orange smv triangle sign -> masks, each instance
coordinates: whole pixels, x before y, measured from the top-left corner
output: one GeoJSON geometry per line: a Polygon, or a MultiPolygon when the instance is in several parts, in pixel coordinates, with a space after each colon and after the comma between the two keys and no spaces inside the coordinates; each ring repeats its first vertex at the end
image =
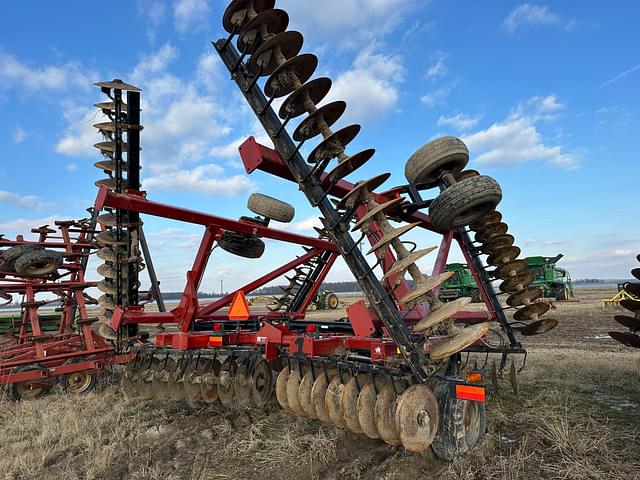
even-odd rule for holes
{"type": "Polygon", "coordinates": [[[250,312],[249,306],[243,291],[239,290],[235,295],[231,303],[229,311],[229,320],[246,320],[249,318],[250,312]]]}

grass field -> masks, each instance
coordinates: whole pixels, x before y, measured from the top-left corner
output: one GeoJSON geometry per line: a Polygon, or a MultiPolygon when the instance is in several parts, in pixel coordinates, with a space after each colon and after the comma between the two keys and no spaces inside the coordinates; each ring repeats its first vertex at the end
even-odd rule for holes
{"type": "Polygon", "coordinates": [[[430,452],[420,456],[341,430],[283,412],[274,405],[264,410],[229,411],[214,405],[195,412],[170,402],[136,402],[125,399],[114,377],[106,378],[101,392],[75,397],[56,393],[36,401],[17,403],[0,401],[0,476],[4,479],[40,478],[65,479],[237,479],[436,479],[640,479],[640,370],[637,365],[640,352],[625,348],[605,336],[608,330],[615,329],[613,309],[604,310],[600,301],[612,291],[578,289],[579,302],[557,303],[551,314],[562,323],[548,335],[526,340],[530,352],[525,370],[519,376],[519,395],[515,396],[506,380],[488,402],[489,431],[482,444],[460,461],[449,464],[434,458],[430,452]]]}

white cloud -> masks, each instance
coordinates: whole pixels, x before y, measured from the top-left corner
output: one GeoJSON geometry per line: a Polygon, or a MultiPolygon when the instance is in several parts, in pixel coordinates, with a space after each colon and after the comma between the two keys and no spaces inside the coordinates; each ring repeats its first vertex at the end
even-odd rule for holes
{"type": "Polygon", "coordinates": [[[64,115],[68,123],[64,137],[55,145],[55,151],[68,156],[86,158],[96,157],[99,153],[93,146],[102,139],[97,129],[93,127],[93,124],[103,121],[107,121],[105,116],[98,110],[94,108],[87,108],[66,106],[64,115]]]}
{"type": "Polygon", "coordinates": [[[70,172],[75,172],[77,171],[79,167],[78,167],[77,163],[73,162],[71,162],[66,165],[66,170],[70,172]]]}
{"type": "Polygon", "coordinates": [[[12,136],[12,139],[15,144],[19,144],[25,141],[27,137],[27,133],[21,128],[17,127],[14,132],[12,136]]]}
{"type": "Polygon", "coordinates": [[[549,146],[545,144],[542,136],[537,127],[538,122],[555,118],[551,113],[555,112],[564,107],[554,95],[545,97],[535,97],[517,106],[511,114],[502,122],[495,122],[489,128],[467,135],[464,139],[478,163],[489,166],[511,166],[530,161],[543,161],[551,165],[570,170],[580,168],[580,156],[575,152],[568,152],[560,145],[549,146]]]}
{"type": "Polygon", "coordinates": [[[337,76],[327,101],[344,100],[348,103],[347,116],[351,121],[370,121],[375,118],[386,113],[396,105],[399,97],[398,84],[404,81],[404,68],[400,56],[375,53],[370,49],[366,49],[359,54],[353,64],[352,68],[337,76]]]}
{"type": "Polygon", "coordinates": [[[635,72],[636,71],[640,70],[640,64],[639,64],[621,73],[600,85],[598,88],[603,88],[608,86],[618,81],[635,72]]]}
{"type": "Polygon", "coordinates": [[[152,43],[155,39],[157,30],[164,20],[166,16],[166,4],[160,0],[137,0],[137,9],[140,16],[144,17],[147,22],[147,36],[152,43]]]}
{"type": "Polygon", "coordinates": [[[433,54],[433,63],[429,67],[426,74],[429,79],[435,80],[442,77],[446,76],[448,72],[448,68],[445,63],[448,56],[445,52],[438,51],[433,54]]]}
{"type": "Polygon", "coordinates": [[[190,169],[175,169],[167,168],[163,171],[150,177],[143,179],[142,184],[144,189],[149,190],[176,192],[197,192],[218,197],[229,197],[244,194],[253,189],[253,183],[244,175],[237,175],[229,177],[224,177],[224,169],[217,164],[206,164],[190,169]]]}
{"type": "Polygon", "coordinates": [[[212,52],[208,51],[200,56],[196,72],[196,77],[201,84],[210,92],[214,92],[218,90],[221,82],[223,78],[220,66],[222,65],[219,60],[214,56],[212,52]]]}
{"type": "Polygon", "coordinates": [[[0,51],[0,89],[17,88],[30,93],[36,92],[40,93],[46,91],[59,91],[75,89],[89,90],[92,86],[92,79],[95,75],[89,72],[77,62],[69,62],[59,65],[48,65],[30,66],[20,61],[13,56],[0,51]]]}
{"type": "Polygon", "coordinates": [[[52,215],[43,218],[35,219],[30,219],[20,218],[6,221],[0,224],[0,233],[4,233],[5,235],[16,234],[24,235],[26,239],[29,237],[34,238],[36,234],[30,234],[31,229],[46,225],[52,226],[56,220],[60,220],[60,215],[52,215]]]}
{"type": "Polygon", "coordinates": [[[301,221],[293,223],[290,228],[298,232],[315,232],[314,227],[322,228],[323,226],[321,220],[316,215],[315,217],[311,217],[301,221]]]}
{"type": "Polygon", "coordinates": [[[132,72],[132,78],[134,82],[142,82],[146,80],[150,74],[155,74],[165,70],[169,65],[178,55],[178,50],[169,43],[166,43],[157,51],[152,54],[143,56],[132,72]]]}
{"type": "Polygon", "coordinates": [[[481,119],[481,115],[473,116],[462,113],[457,113],[459,114],[446,116],[447,115],[440,116],[437,121],[437,126],[442,127],[450,126],[459,131],[466,131],[476,126],[481,119]]]}
{"type": "Polygon", "coordinates": [[[452,83],[436,89],[424,95],[420,98],[421,102],[428,107],[433,107],[445,103],[447,99],[456,86],[458,82],[452,82],[452,83]]]}
{"type": "Polygon", "coordinates": [[[0,203],[9,203],[28,210],[39,210],[52,207],[52,203],[43,200],[41,197],[33,195],[22,195],[8,191],[0,190],[0,203]]]}
{"type": "Polygon", "coordinates": [[[174,18],[176,30],[182,33],[199,29],[206,25],[209,20],[209,10],[207,0],[176,0],[174,7],[174,18]]]}
{"type": "Polygon", "coordinates": [[[329,42],[335,44],[340,48],[354,48],[359,47],[392,31],[403,20],[404,16],[416,9],[422,3],[415,0],[330,0],[316,1],[282,0],[277,5],[289,13],[291,20],[291,28],[304,32],[306,38],[314,42],[329,42]]]}
{"type": "Polygon", "coordinates": [[[504,20],[503,26],[508,32],[512,33],[523,27],[530,26],[559,26],[568,30],[572,28],[575,24],[575,19],[566,19],[551,11],[548,6],[537,5],[525,3],[516,7],[504,20]]]}

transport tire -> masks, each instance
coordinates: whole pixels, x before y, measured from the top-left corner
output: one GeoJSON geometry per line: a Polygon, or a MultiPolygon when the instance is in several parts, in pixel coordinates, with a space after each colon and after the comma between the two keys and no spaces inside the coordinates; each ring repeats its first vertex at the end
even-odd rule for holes
{"type": "Polygon", "coordinates": [[[440,182],[440,176],[445,172],[449,172],[455,176],[459,175],[465,167],[469,160],[469,152],[467,147],[461,139],[450,136],[445,136],[428,143],[415,152],[406,163],[405,168],[405,176],[410,184],[428,188],[436,187],[440,182]]]}
{"type": "Polygon", "coordinates": [[[18,274],[28,276],[39,277],[48,275],[56,271],[63,264],[63,256],[61,253],[49,250],[37,250],[22,254],[14,263],[14,268],[18,274]]]}
{"type": "Polygon", "coordinates": [[[225,231],[222,238],[218,242],[218,246],[229,253],[246,258],[255,259],[259,258],[264,254],[265,246],[264,242],[260,238],[253,236],[247,236],[233,232],[225,231]]]}
{"type": "Polygon", "coordinates": [[[295,210],[293,206],[287,203],[266,195],[258,193],[253,193],[249,198],[247,204],[248,209],[257,214],[275,220],[279,222],[288,223],[292,221],[295,214],[295,210]]]}
{"type": "MultiPolygon", "coordinates": [[[[64,375],[61,379],[62,386],[65,392],[76,395],[87,393],[95,390],[98,380],[98,373],[94,370],[82,370],[64,375]]],[[[73,359],[67,363],[79,363],[85,361],[85,359],[73,359]]]]}
{"type": "MultiPolygon", "coordinates": [[[[33,400],[41,397],[47,394],[51,389],[53,384],[50,379],[44,378],[38,381],[31,380],[29,381],[18,382],[10,384],[8,389],[10,397],[17,401],[26,400],[33,400]]],[[[39,365],[27,365],[18,367],[12,373],[17,373],[35,370],[45,371],[46,369],[39,365]]]]}
{"type": "Polygon", "coordinates": [[[339,305],[339,300],[336,294],[332,293],[327,296],[326,301],[326,307],[333,310],[337,309],[339,305]]]}
{"type": "Polygon", "coordinates": [[[498,205],[502,198],[502,192],[500,186],[493,178],[486,176],[476,176],[454,184],[442,191],[429,207],[429,214],[434,225],[443,230],[464,226],[476,221],[498,205]]]}
{"type": "Polygon", "coordinates": [[[2,261],[5,267],[9,270],[14,270],[14,262],[19,258],[26,253],[32,252],[38,250],[42,250],[44,247],[37,245],[26,244],[24,245],[19,245],[11,247],[4,251],[2,257],[2,261]]]}
{"type": "Polygon", "coordinates": [[[438,432],[431,446],[436,456],[447,461],[451,461],[467,453],[483,439],[486,429],[486,409],[484,403],[456,399],[450,384],[442,381],[436,388],[435,393],[438,400],[440,411],[440,422],[438,432]]]}

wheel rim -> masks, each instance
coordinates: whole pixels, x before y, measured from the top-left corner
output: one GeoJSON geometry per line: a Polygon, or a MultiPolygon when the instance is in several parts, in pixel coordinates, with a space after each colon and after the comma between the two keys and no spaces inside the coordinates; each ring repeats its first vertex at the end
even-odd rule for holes
{"type": "Polygon", "coordinates": [[[464,410],[464,417],[465,439],[467,446],[470,450],[476,444],[481,434],[480,429],[480,420],[479,407],[476,402],[467,401],[464,410]]]}
{"type": "Polygon", "coordinates": [[[77,394],[86,392],[90,389],[93,381],[93,374],[89,372],[85,371],[80,371],[68,374],[66,380],[67,390],[71,393],[77,394]]]}
{"type": "Polygon", "coordinates": [[[29,400],[35,399],[39,397],[44,394],[47,388],[47,385],[43,385],[41,382],[35,381],[25,381],[17,383],[15,388],[18,395],[20,399],[29,400]]]}

